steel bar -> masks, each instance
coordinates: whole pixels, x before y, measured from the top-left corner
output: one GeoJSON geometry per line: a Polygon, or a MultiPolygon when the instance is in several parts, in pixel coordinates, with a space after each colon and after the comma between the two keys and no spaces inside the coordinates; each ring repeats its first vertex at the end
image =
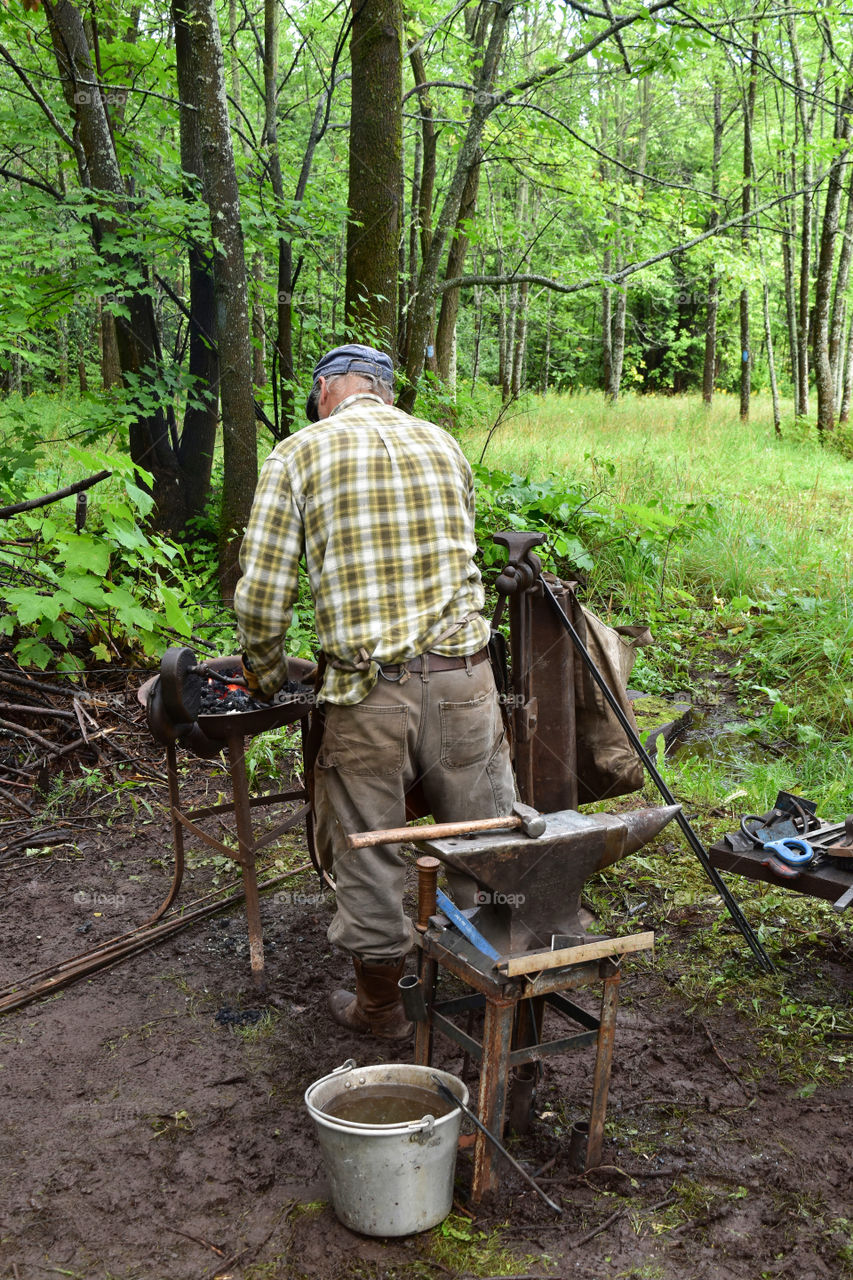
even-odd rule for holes
{"type": "MultiPolygon", "coordinates": [[[[561,608],[546,580],[541,578],[542,590],[567,631],[584,663],[622,727],[631,744],[649,773],[663,798],[672,806],[677,802],[610,689],[570,620],[561,608]]],[[[731,917],[765,971],[776,972],[776,968],[733,896],[709,858],[708,854],[687,818],[680,810],[674,817],[711,882],[721,897],[731,917]]]]}
{"type": "MultiPolygon", "coordinates": [[[[123,937],[74,959],[52,967],[55,972],[53,976],[41,977],[48,970],[42,970],[21,981],[29,985],[14,984],[14,990],[0,999],[0,1015],[14,1010],[90,974],[128,957],[222,910],[237,904],[245,897],[242,889],[228,897],[192,911],[188,911],[154,927],[140,927],[123,937]]],[[[308,862],[292,870],[272,877],[258,886],[261,892],[274,887],[282,881],[311,868],[308,862]]]]}
{"type": "Polygon", "coordinates": [[[443,1098],[448,1102],[452,1101],[475,1125],[489,1140],[535,1191],[548,1207],[558,1214],[562,1214],[562,1208],[549,1198],[533,1179],[471,1110],[457,1098],[437,1076],[433,1076],[433,1081],[443,1098]]]}

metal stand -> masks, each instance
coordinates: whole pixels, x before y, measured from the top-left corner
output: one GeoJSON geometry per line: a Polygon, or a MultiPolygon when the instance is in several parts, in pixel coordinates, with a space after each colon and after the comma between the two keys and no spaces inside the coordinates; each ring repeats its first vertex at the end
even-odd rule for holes
{"type": "MultiPolygon", "coordinates": [[[[184,830],[189,831],[205,843],[240,866],[244,888],[252,978],[259,992],[266,990],[263,944],[255,855],[285,832],[304,820],[306,825],[306,839],[313,858],[314,842],[312,812],[304,786],[254,797],[249,796],[245,757],[245,735],[236,729],[224,740],[232,789],[232,801],[187,812],[181,808],[175,745],[167,744],[166,753],[175,862],[173,881],[166,899],[148,923],[160,918],[177,898],[184,872],[184,830]],[[285,820],[259,839],[255,839],[251,817],[251,809],[295,801],[306,801],[285,820]],[[202,819],[233,812],[237,842],[237,851],[205,832],[197,823],[202,819]]],[[[305,754],[308,721],[306,717],[301,719],[303,763],[305,754]]]]}
{"type": "MultiPolygon", "coordinates": [[[[585,1165],[588,1170],[600,1164],[612,1058],[621,970],[613,957],[589,961],[512,979],[482,968],[485,958],[466,942],[447,931],[431,928],[416,937],[421,950],[421,974],[427,1007],[427,1020],[416,1024],[414,1062],[420,1065],[431,1065],[433,1033],[436,1029],[455,1042],[480,1064],[478,1113],[482,1122],[495,1137],[502,1138],[511,1071],[546,1057],[595,1044],[596,1051],[585,1165]],[[561,1039],[539,1044],[542,1006],[547,1004],[584,1029],[561,1039]],[[475,994],[437,1002],[435,990],[439,967],[461,979],[475,994]],[[600,1016],[591,1015],[565,996],[564,992],[601,984],[600,1016]],[[451,1017],[477,1009],[485,1010],[482,1043],[452,1023],[451,1017]]],[[[494,1147],[479,1131],[475,1141],[471,1202],[477,1204],[485,1193],[499,1185],[493,1164],[494,1147]]]]}

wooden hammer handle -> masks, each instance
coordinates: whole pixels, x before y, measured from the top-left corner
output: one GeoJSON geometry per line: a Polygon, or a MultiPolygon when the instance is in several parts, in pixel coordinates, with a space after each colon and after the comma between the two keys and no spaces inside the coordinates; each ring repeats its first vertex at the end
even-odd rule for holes
{"type": "Polygon", "coordinates": [[[346,836],[348,849],[356,849],[381,844],[391,844],[409,841],[434,840],[484,831],[521,827],[521,818],[514,815],[476,820],[412,826],[350,834],[346,836]]]}

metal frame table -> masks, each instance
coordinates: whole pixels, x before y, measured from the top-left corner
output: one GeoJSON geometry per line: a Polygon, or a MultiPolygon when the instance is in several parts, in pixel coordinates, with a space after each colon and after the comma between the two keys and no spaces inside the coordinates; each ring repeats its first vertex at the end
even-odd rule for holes
{"type": "MultiPolygon", "coordinates": [[[[481,1065],[478,1106],[479,1117],[488,1130],[501,1139],[506,1111],[510,1070],[548,1057],[595,1044],[596,1048],[585,1169],[600,1164],[621,977],[620,958],[626,951],[648,949],[650,935],[635,935],[636,946],[631,939],[596,940],[596,950],[613,941],[615,954],[514,977],[486,968],[489,960],[464,939],[434,923],[418,937],[427,1019],[416,1024],[414,1062],[420,1065],[431,1065],[434,1031],[438,1031],[459,1045],[481,1065]],[[550,1042],[538,1042],[546,1003],[584,1029],[550,1042]],[[435,989],[441,967],[462,980],[473,992],[454,999],[436,1000],[435,989]],[[589,1013],[564,995],[567,991],[601,985],[601,1004],[599,1017],[589,1013]],[[484,1026],[482,1043],[455,1025],[451,1018],[474,1009],[484,1009],[484,1026]]],[[[497,1188],[493,1146],[479,1130],[475,1140],[471,1202],[476,1204],[487,1191],[497,1188]]],[[[588,949],[578,947],[579,958],[588,949]]]]}

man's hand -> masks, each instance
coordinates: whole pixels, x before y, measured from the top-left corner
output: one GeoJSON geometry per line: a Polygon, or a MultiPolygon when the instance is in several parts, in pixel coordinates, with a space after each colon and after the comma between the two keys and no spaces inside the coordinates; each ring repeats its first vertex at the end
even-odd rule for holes
{"type": "Polygon", "coordinates": [[[245,652],[241,656],[242,673],[249,693],[256,696],[260,691],[260,685],[257,677],[245,652]]]}

